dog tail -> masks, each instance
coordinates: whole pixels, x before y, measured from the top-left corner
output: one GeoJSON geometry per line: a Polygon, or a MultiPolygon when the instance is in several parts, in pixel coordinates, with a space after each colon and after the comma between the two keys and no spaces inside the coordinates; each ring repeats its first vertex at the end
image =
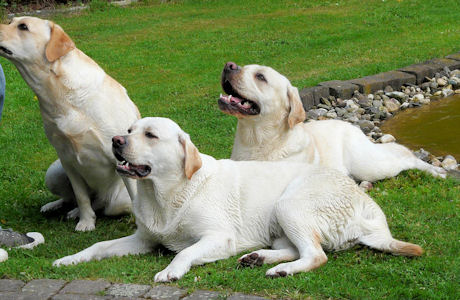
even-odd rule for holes
{"type": "Polygon", "coordinates": [[[423,249],[418,245],[402,241],[396,239],[392,239],[388,246],[388,251],[395,255],[410,256],[421,256],[423,253],[423,249]]]}

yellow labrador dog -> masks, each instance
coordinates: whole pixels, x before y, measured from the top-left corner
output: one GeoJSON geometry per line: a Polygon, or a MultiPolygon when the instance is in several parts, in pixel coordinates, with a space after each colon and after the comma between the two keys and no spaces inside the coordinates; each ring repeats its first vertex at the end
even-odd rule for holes
{"type": "Polygon", "coordinates": [[[126,136],[113,137],[113,151],[120,163],[117,169],[122,175],[137,179],[137,192],[133,200],[133,211],[136,217],[137,231],[131,236],[98,243],[78,253],[55,261],[54,266],[75,264],[105,257],[151,252],[159,243],[178,253],[167,268],[156,274],[155,281],[162,282],[177,280],[186,274],[192,266],[227,258],[245,250],[271,246],[271,250],[259,250],[243,256],[239,260],[242,265],[260,265],[264,263],[281,263],[268,270],[266,275],[272,277],[284,276],[311,270],[327,262],[327,258],[323,249],[332,250],[346,249],[358,243],[398,255],[419,256],[423,252],[419,246],[394,239],[391,234],[384,214],[378,205],[356,185],[352,179],[335,170],[312,165],[289,162],[270,162],[221,160],[199,153],[187,134],[173,121],[163,118],[144,118],[133,124],[126,136]]]}
{"type": "Polygon", "coordinates": [[[293,87],[288,79],[270,67],[255,65],[248,65],[241,67],[230,61],[224,68],[221,81],[223,90],[228,95],[221,95],[218,103],[220,108],[223,112],[238,117],[237,129],[231,159],[236,160],[291,160],[318,164],[336,169],[350,176],[359,181],[374,181],[389,177],[395,176],[403,170],[412,169],[419,169],[440,177],[445,177],[445,171],[420,160],[408,149],[396,143],[380,144],[374,144],[356,127],[344,121],[334,120],[315,121],[304,123],[305,113],[297,88],[293,87]]]}
{"type": "Polygon", "coordinates": [[[66,202],[76,202],[79,207],[69,212],[68,217],[80,217],[75,230],[81,231],[94,230],[96,216],[93,209],[103,209],[106,215],[117,215],[129,212],[131,208],[131,202],[126,188],[122,180],[115,170],[116,162],[111,151],[111,137],[120,132],[124,132],[140,115],[137,108],[129,98],[124,88],[101,69],[95,62],[76,47],[74,43],[60,26],[50,21],[32,17],[14,18],[9,25],[0,25],[0,55],[11,61],[17,68],[26,82],[37,95],[45,131],[47,137],[56,150],[59,159],[51,165],[46,174],[46,183],[50,190],[62,198],[41,207],[43,212],[59,208],[66,202]]]}

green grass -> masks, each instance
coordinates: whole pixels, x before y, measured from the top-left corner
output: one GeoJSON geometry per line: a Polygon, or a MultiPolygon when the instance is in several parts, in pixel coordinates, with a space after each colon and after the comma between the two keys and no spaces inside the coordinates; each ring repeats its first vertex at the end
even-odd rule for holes
{"type": "MultiPolygon", "coordinates": [[[[60,15],[52,18],[73,38],[78,47],[94,59],[111,75],[124,85],[144,116],[160,116],[172,118],[189,133],[200,151],[224,159],[230,156],[237,119],[220,113],[215,102],[221,90],[219,84],[220,72],[225,62],[231,60],[243,65],[253,63],[269,65],[283,73],[300,89],[326,80],[354,78],[394,69],[436,57],[441,57],[460,50],[460,3],[456,0],[434,1],[261,1],[188,1],[159,4],[148,2],[125,8],[111,8],[107,11],[85,12],[79,15],[60,15]]],[[[191,289],[204,288],[229,292],[236,291],[274,297],[312,298],[431,298],[460,299],[459,285],[460,253],[459,184],[451,180],[438,180],[418,172],[411,171],[378,183],[371,193],[387,215],[390,227],[395,237],[419,244],[427,251],[421,258],[413,259],[388,255],[361,247],[342,252],[328,254],[329,263],[312,272],[274,280],[266,279],[263,274],[270,266],[252,269],[238,269],[236,257],[203,266],[195,267],[175,285],[191,289]]],[[[96,242],[128,235],[136,229],[132,217],[112,218],[99,217],[95,232],[79,233],[74,231],[75,223],[60,216],[46,218],[39,213],[40,206],[56,198],[46,190],[43,179],[47,168],[56,158],[56,154],[44,135],[37,102],[33,94],[12,64],[1,58],[7,79],[7,97],[0,132],[0,226],[23,232],[38,231],[44,234],[46,243],[31,251],[10,250],[10,260],[0,265],[0,276],[28,280],[36,278],[104,278],[117,282],[152,283],[154,275],[170,262],[174,255],[167,253],[116,258],[69,267],[54,268],[50,265],[54,259],[76,252],[96,242]]]]}

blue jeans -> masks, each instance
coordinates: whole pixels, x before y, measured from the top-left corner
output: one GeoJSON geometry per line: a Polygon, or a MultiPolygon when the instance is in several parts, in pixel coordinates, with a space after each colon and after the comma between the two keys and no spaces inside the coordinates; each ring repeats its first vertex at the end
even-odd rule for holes
{"type": "Polygon", "coordinates": [[[1,122],[3,108],[5,93],[5,77],[2,68],[0,64],[0,120],[1,122]]]}

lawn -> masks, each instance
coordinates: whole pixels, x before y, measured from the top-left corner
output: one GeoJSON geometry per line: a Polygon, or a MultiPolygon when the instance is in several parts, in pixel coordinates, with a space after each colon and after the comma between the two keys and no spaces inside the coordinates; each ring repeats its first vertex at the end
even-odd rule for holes
{"type": "MultiPolygon", "coordinates": [[[[220,73],[226,61],[232,60],[241,65],[255,63],[272,66],[288,77],[296,87],[302,88],[327,80],[356,78],[394,69],[436,57],[441,57],[460,50],[460,2],[456,0],[434,1],[379,0],[355,1],[252,1],[229,0],[225,1],[174,1],[165,3],[147,2],[128,7],[51,17],[72,37],[78,47],[95,60],[113,77],[123,84],[143,116],[159,116],[172,118],[188,133],[201,152],[223,159],[230,156],[237,120],[220,112],[217,107],[220,73]]],[[[266,279],[264,275],[269,266],[251,269],[239,269],[236,257],[203,266],[193,267],[185,277],[173,285],[185,288],[251,293],[274,298],[413,298],[460,299],[459,284],[460,254],[460,184],[451,179],[443,180],[435,179],[420,172],[410,171],[391,179],[378,182],[370,193],[386,213],[390,228],[396,238],[419,244],[426,250],[424,256],[414,259],[392,256],[361,247],[330,254],[326,265],[312,272],[279,279],[266,279]]],[[[54,259],[76,252],[99,241],[121,237],[132,233],[135,228],[133,217],[111,218],[99,217],[95,232],[74,232],[75,222],[66,220],[63,215],[45,217],[38,212],[43,204],[56,199],[44,186],[44,177],[47,167],[58,157],[44,135],[37,101],[13,65],[1,57],[7,81],[7,95],[3,119],[0,125],[0,226],[23,232],[38,231],[44,234],[46,243],[31,251],[10,250],[10,260],[0,265],[0,277],[27,280],[38,278],[88,279],[103,278],[116,282],[153,284],[153,276],[170,262],[173,255],[167,252],[111,259],[68,267],[55,268],[50,265],[54,259]]]]}

